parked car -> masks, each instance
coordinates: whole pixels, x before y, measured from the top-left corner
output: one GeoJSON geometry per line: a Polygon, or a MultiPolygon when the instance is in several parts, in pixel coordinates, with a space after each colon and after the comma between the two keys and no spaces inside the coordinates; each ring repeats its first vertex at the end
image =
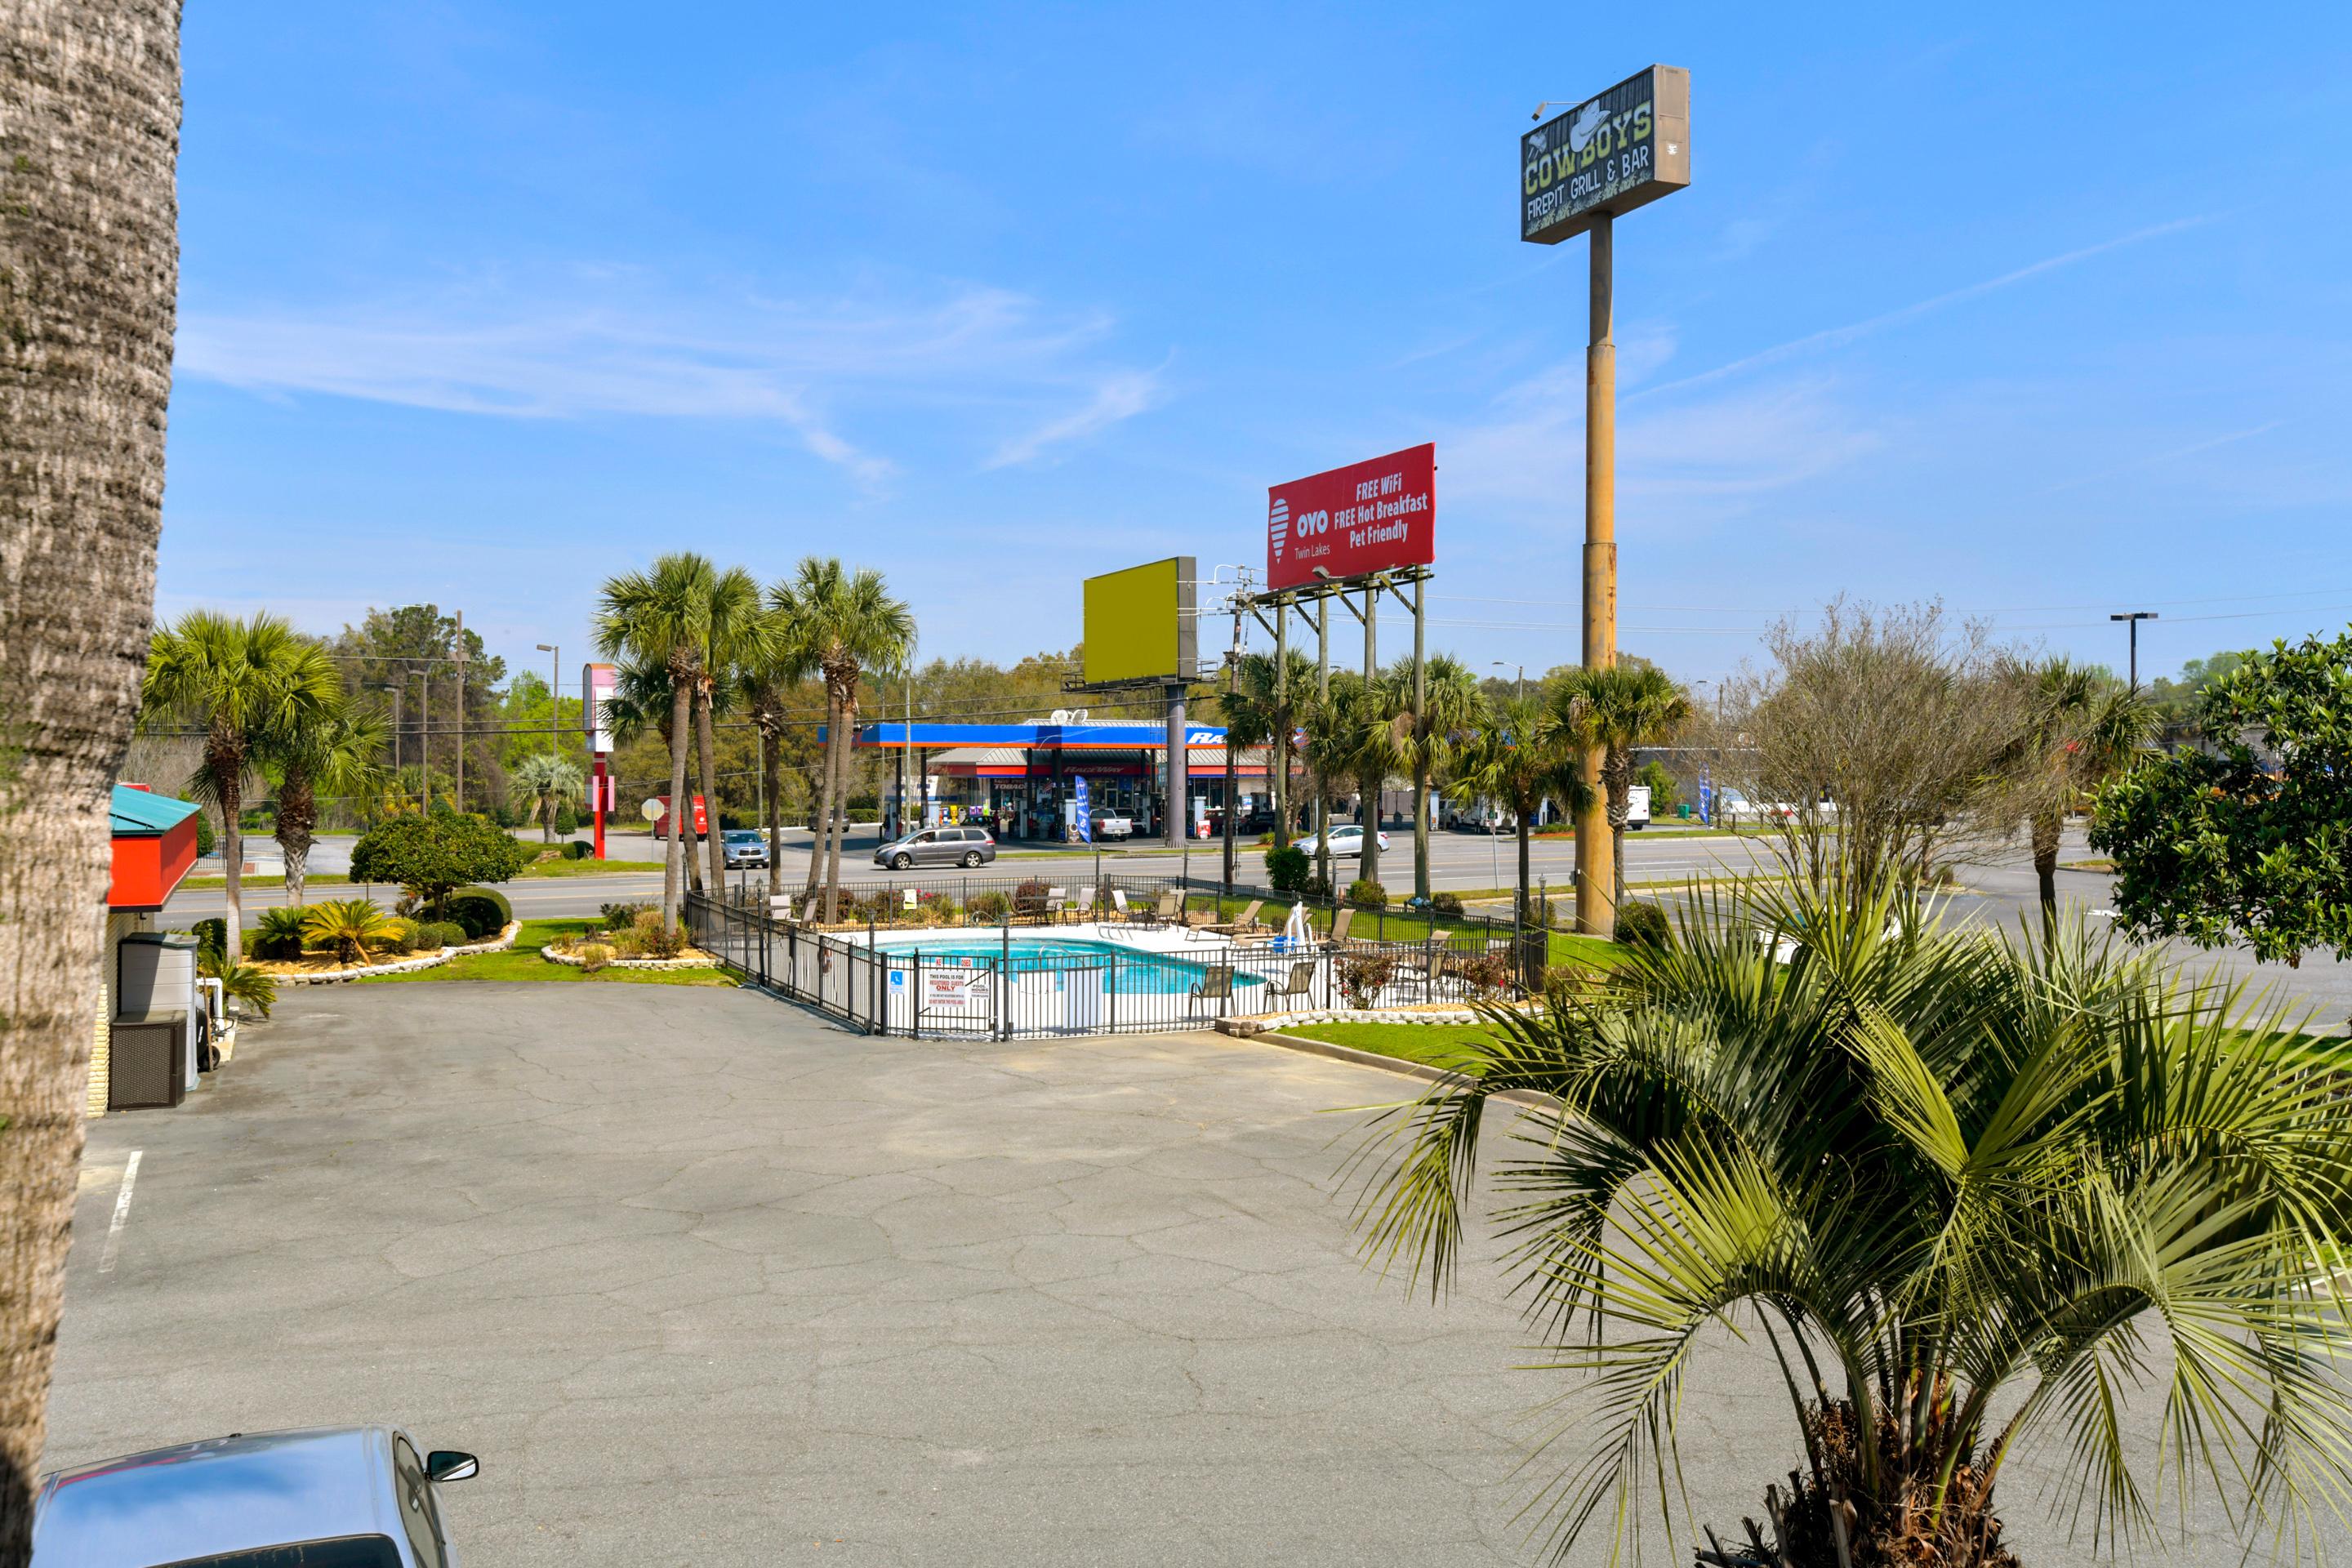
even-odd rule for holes
{"type": "Polygon", "coordinates": [[[1107,807],[1094,807],[1090,813],[1092,836],[1096,842],[1110,839],[1125,840],[1132,837],[1134,830],[1133,821],[1125,815],[1107,807]]]}
{"type": "Polygon", "coordinates": [[[59,1470],[43,1477],[35,1502],[33,1555],[43,1568],[116,1568],[121,1565],[205,1563],[205,1568],[269,1568],[299,1563],[305,1568],[456,1568],[457,1561],[437,1501],[436,1487],[475,1476],[479,1463],[472,1454],[451,1450],[421,1451],[404,1432],[386,1426],[241,1434],[161,1448],[59,1470]]]}
{"type": "Polygon", "coordinates": [[[978,827],[941,826],[922,829],[881,846],[873,855],[876,865],[900,871],[920,866],[959,865],[971,868],[994,860],[997,856],[995,841],[988,830],[978,827]]]}
{"type": "Polygon", "coordinates": [[[723,830],[722,837],[723,863],[727,868],[768,868],[771,860],[770,850],[764,835],[761,830],[723,830]]]}
{"type": "MultiPolygon", "coordinates": [[[[1361,826],[1353,824],[1335,824],[1328,830],[1329,852],[1333,858],[1361,858],[1364,843],[1364,831],[1361,826]]],[[[1318,840],[1311,834],[1297,845],[1311,858],[1318,856],[1320,849],[1318,840]]],[[[1389,837],[1384,831],[1377,835],[1379,847],[1385,851],[1389,846],[1389,837]]]]}

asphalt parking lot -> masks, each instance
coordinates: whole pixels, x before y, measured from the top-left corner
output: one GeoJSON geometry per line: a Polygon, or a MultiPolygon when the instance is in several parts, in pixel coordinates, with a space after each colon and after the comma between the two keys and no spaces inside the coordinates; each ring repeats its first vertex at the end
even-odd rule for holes
{"type": "MultiPolygon", "coordinates": [[[[1279,1048],[1202,1036],[975,1045],[859,1039],[753,993],[657,987],[352,986],[290,995],[213,1085],[180,1111],[116,1114],[93,1124],[52,1411],[52,1464],[237,1430],[383,1420],[483,1457],[483,1476],[446,1494],[468,1568],[512,1564],[1515,1564],[1540,1561],[1520,1521],[1527,1442],[1577,1409],[1536,1407],[1566,1387],[1526,1371],[1523,1329],[1490,1268],[1437,1309],[1360,1268],[1335,1180],[1360,1106],[1401,1097],[1406,1079],[1279,1048]],[[136,1150],[140,1170],[121,1234],[107,1240],[122,1169],[136,1150]]],[[[1700,1357],[1684,1416],[1688,1492],[1701,1517],[1729,1524],[1795,1456],[1778,1375],[1728,1342],[1700,1357]]],[[[2028,1557],[2035,1564],[2088,1560],[2087,1545],[2028,1557]]],[[[2038,1511],[2018,1497],[2010,1511],[2029,1542],[2038,1511]]]]}

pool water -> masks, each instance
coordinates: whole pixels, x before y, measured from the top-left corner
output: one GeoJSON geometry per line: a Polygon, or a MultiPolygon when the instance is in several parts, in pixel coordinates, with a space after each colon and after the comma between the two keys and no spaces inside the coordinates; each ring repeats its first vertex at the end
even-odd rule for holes
{"type": "MultiPolygon", "coordinates": [[[[1202,983],[1207,966],[1172,955],[1145,952],[1119,944],[1075,939],[1018,940],[1010,946],[1010,969],[1016,973],[1092,967],[1106,971],[1108,989],[1119,994],[1184,994],[1202,983]]],[[[1001,941],[882,943],[879,950],[896,961],[919,957],[926,972],[935,967],[969,967],[976,971],[992,970],[1004,960],[1005,951],[1001,941]]],[[[1237,971],[1233,980],[1236,989],[1265,984],[1260,977],[1237,971]]]]}

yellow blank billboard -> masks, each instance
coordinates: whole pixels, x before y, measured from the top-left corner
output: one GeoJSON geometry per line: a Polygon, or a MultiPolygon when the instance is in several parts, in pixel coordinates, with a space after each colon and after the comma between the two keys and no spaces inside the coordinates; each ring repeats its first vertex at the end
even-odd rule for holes
{"type": "Polygon", "coordinates": [[[1156,680],[1190,681],[1195,675],[1195,557],[1178,557],[1087,579],[1084,584],[1083,626],[1084,679],[1089,685],[1156,680]]]}

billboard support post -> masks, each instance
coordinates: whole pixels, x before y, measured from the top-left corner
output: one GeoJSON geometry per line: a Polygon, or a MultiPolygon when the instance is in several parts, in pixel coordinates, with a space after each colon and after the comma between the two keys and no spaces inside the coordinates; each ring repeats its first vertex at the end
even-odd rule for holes
{"type": "MultiPolygon", "coordinates": [[[[1276,820],[1272,844],[1277,848],[1286,847],[1291,840],[1291,818],[1289,793],[1291,735],[1286,723],[1274,738],[1271,762],[1276,773],[1273,784],[1276,820]]],[[[1276,705],[1278,715],[1287,713],[1287,597],[1277,597],[1275,602],[1276,616],[1276,705]]]]}
{"type": "MultiPolygon", "coordinates": [[[[1581,663],[1588,668],[1607,668],[1616,663],[1617,549],[1614,535],[1613,218],[1603,213],[1591,227],[1586,465],[1586,537],[1583,552],[1581,663]]],[[[1607,937],[1614,933],[1615,895],[1606,806],[1601,795],[1601,752],[1592,747],[1580,758],[1579,774],[1586,788],[1585,801],[1575,816],[1575,848],[1577,928],[1582,933],[1607,937]]]]}
{"type": "MultiPolygon", "coordinates": [[[[1428,767],[1425,756],[1416,755],[1413,761],[1414,863],[1415,898],[1425,906],[1431,899],[1428,791],[1428,767]]],[[[1417,745],[1426,735],[1426,689],[1424,662],[1423,603],[1425,579],[1417,577],[1414,582],[1412,607],[1413,624],[1412,668],[1414,715],[1417,745]]]]}
{"type": "Polygon", "coordinates": [[[1167,787],[1164,805],[1163,840],[1165,847],[1188,855],[1189,842],[1185,814],[1185,797],[1189,785],[1189,760],[1185,746],[1187,725],[1185,684],[1171,682],[1166,688],[1167,787]]]}
{"type": "MultiPolygon", "coordinates": [[[[1381,785],[1385,783],[1384,773],[1359,782],[1368,786],[1358,815],[1363,828],[1360,870],[1364,879],[1377,882],[1380,879],[1379,837],[1381,785]]],[[[1368,700],[1378,679],[1377,652],[1377,604],[1384,583],[1376,577],[1365,584],[1362,620],[1364,636],[1363,679],[1368,700]]]]}
{"type": "MultiPolygon", "coordinates": [[[[1315,828],[1317,836],[1318,873],[1328,895],[1332,892],[1329,845],[1329,783],[1316,772],[1315,828]]],[[[1317,599],[1318,721],[1328,717],[1329,686],[1328,595],[1317,599]]]]}

